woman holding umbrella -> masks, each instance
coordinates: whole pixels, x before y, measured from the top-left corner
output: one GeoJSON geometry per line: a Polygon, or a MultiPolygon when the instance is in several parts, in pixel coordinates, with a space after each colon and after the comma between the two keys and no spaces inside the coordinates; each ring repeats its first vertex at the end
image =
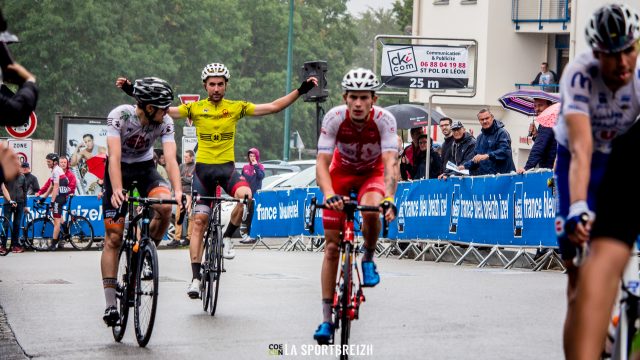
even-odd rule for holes
{"type": "Polygon", "coordinates": [[[553,104],[550,100],[540,99],[534,99],[534,107],[537,114],[537,121],[539,125],[534,138],[534,144],[532,148],[527,161],[524,167],[517,170],[518,175],[538,166],[541,168],[553,169],[555,163],[555,159],[557,151],[557,143],[553,131],[560,108],[560,103],[553,104]]]}

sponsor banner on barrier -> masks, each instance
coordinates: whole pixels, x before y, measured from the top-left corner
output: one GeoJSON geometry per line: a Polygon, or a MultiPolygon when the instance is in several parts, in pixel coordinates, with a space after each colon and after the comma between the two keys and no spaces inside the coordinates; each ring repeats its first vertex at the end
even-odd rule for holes
{"type": "MultiPolygon", "coordinates": [[[[521,246],[556,246],[554,226],[556,200],[546,182],[553,174],[549,171],[524,174],[525,175],[477,177],[451,177],[447,181],[435,180],[426,180],[399,183],[395,198],[398,209],[397,219],[390,225],[388,238],[393,239],[438,239],[490,245],[495,244],[521,246]]],[[[297,189],[257,192],[251,236],[272,237],[284,237],[292,235],[309,235],[304,226],[311,197],[318,196],[318,203],[323,200],[318,188],[297,189]]],[[[316,214],[316,234],[323,234],[321,216],[320,210],[316,214]]]]}
{"type": "MultiPolygon", "coordinates": [[[[90,221],[94,231],[94,237],[104,237],[104,227],[102,207],[102,201],[97,199],[97,197],[92,195],[87,195],[85,196],[75,195],[72,201],[72,213],[86,217],[90,221]]],[[[33,209],[33,203],[36,198],[35,196],[28,196],[26,207],[32,217],[36,217],[36,213],[33,209]]],[[[66,208],[62,215],[64,220],[66,217],[66,208]]],[[[1,206],[0,208],[0,215],[4,215],[1,206]]]]}

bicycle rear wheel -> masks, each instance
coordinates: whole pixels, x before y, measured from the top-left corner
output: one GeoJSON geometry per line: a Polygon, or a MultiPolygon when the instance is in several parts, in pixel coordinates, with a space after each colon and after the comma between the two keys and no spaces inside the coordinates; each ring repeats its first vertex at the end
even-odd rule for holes
{"type": "Polygon", "coordinates": [[[44,217],[35,219],[27,225],[26,230],[26,234],[25,239],[31,248],[42,251],[48,250],[49,244],[49,240],[53,235],[53,230],[54,226],[52,221],[48,218],[44,217]]]}
{"type": "MultiPolygon", "coordinates": [[[[6,246],[9,239],[11,239],[11,224],[9,220],[4,216],[0,216],[0,239],[5,246],[6,246]]],[[[9,252],[10,251],[6,251],[2,256],[6,256],[9,252]]],[[[11,245],[13,246],[17,245],[12,243],[11,245]]]]}
{"type": "Polygon", "coordinates": [[[210,268],[208,285],[211,293],[209,307],[209,314],[214,317],[217,307],[217,303],[219,292],[219,285],[223,267],[222,246],[223,246],[221,229],[221,225],[215,225],[211,239],[212,245],[210,268]]]}
{"type": "MultiPolygon", "coordinates": [[[[340,297],[340,305],[341,309],[340,314],[341,344],[343,346],[349,343],[351,319],[349,315],[350,311],[350,302],[353,285],[352,280],[352,244],[346,242],[344,250],[344,260],[342,272],[342,293],[340,297]]],[[[347,355],[341,355],[341,359],[346,359],[347,355]]]]}
{"type": "Polygon", "coordinates": [[[116,294],[116,302],[119,314],[119,321],[117,325],[112,328],[113,336],[116,342],[120,342],[122,339],[126,330],[129,311],[129,291],[131,275],[130,262],[130,253],[124,245],[123,245],[119,251],[117,277],[116,294]]]}
{"type": "Polygon", "coordinates": [[[93,228],[91,224],[88,219],[82,216],[75,216],[68,225],[69,240],[74,248],[78,250],[85,250],[90,248],[92,244],[94,239],[94,235],[93,228]]]}
{"type": "Polygon", "coordinates": [[[143,238],[142,242],[147,244],[139,250],[140,252],[136,275],[134,315],[135,322],[136,338],[140,347],[145,347],[150,339],[153,329],[157,305],[159,278],[159,271],[156,246],[150,238],[145,242],[143,238]]]}

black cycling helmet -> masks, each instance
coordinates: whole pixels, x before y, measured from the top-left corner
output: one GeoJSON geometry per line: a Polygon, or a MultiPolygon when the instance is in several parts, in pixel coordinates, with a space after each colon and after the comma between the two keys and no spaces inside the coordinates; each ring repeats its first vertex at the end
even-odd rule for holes
{"type": "Polygon", "coordinates": [[[144,78],[135,80],[133,87],[133,97],[140,103],[145,105],[149,104],[155,107],[164,109],[170,106],[174,98],[173,91],[170,85],[164,80],[154,77],[146,77],[144,78]]]}
{"type": "Polygon", "coordinates": [[[46,160],[50,160],[54,162],[59,162],[59,155],[56,153],[50,153],[46,155],[46,160]]]}
{"type": "Polygon", "coordinates": [[[638,13],[630,7],[624,4],[608,4],[600,8],[593,14],[586,27],[586,38],[587,42],[592,49],[599,52],[608,53],[615,53],[623,51],[633,45],[640,37],[640,21],[638,13]]]}

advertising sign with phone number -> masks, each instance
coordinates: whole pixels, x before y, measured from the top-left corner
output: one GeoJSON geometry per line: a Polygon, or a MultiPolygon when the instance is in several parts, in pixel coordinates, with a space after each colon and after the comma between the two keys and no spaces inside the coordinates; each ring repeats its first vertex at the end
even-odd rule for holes
{"type": "Polygon", "coordinates": [[[383,83],[389,87],[424,89],[459,89],[468,88],[470,72],[468,61],[468,51],[467,47],[450,46],[404,45],[385,45],[382,50],[381,69],[381,78],[383,83]]]}
{"type": "Polygon", "coordinates": [[[9,135],[15,138],[22,139],[30,137],[35,131],[37,127],[37,117],[35,113],[36,112],[32,112],[27,123],[21,126],[14,127],[6,126],[5,128],[9,135]]]}

